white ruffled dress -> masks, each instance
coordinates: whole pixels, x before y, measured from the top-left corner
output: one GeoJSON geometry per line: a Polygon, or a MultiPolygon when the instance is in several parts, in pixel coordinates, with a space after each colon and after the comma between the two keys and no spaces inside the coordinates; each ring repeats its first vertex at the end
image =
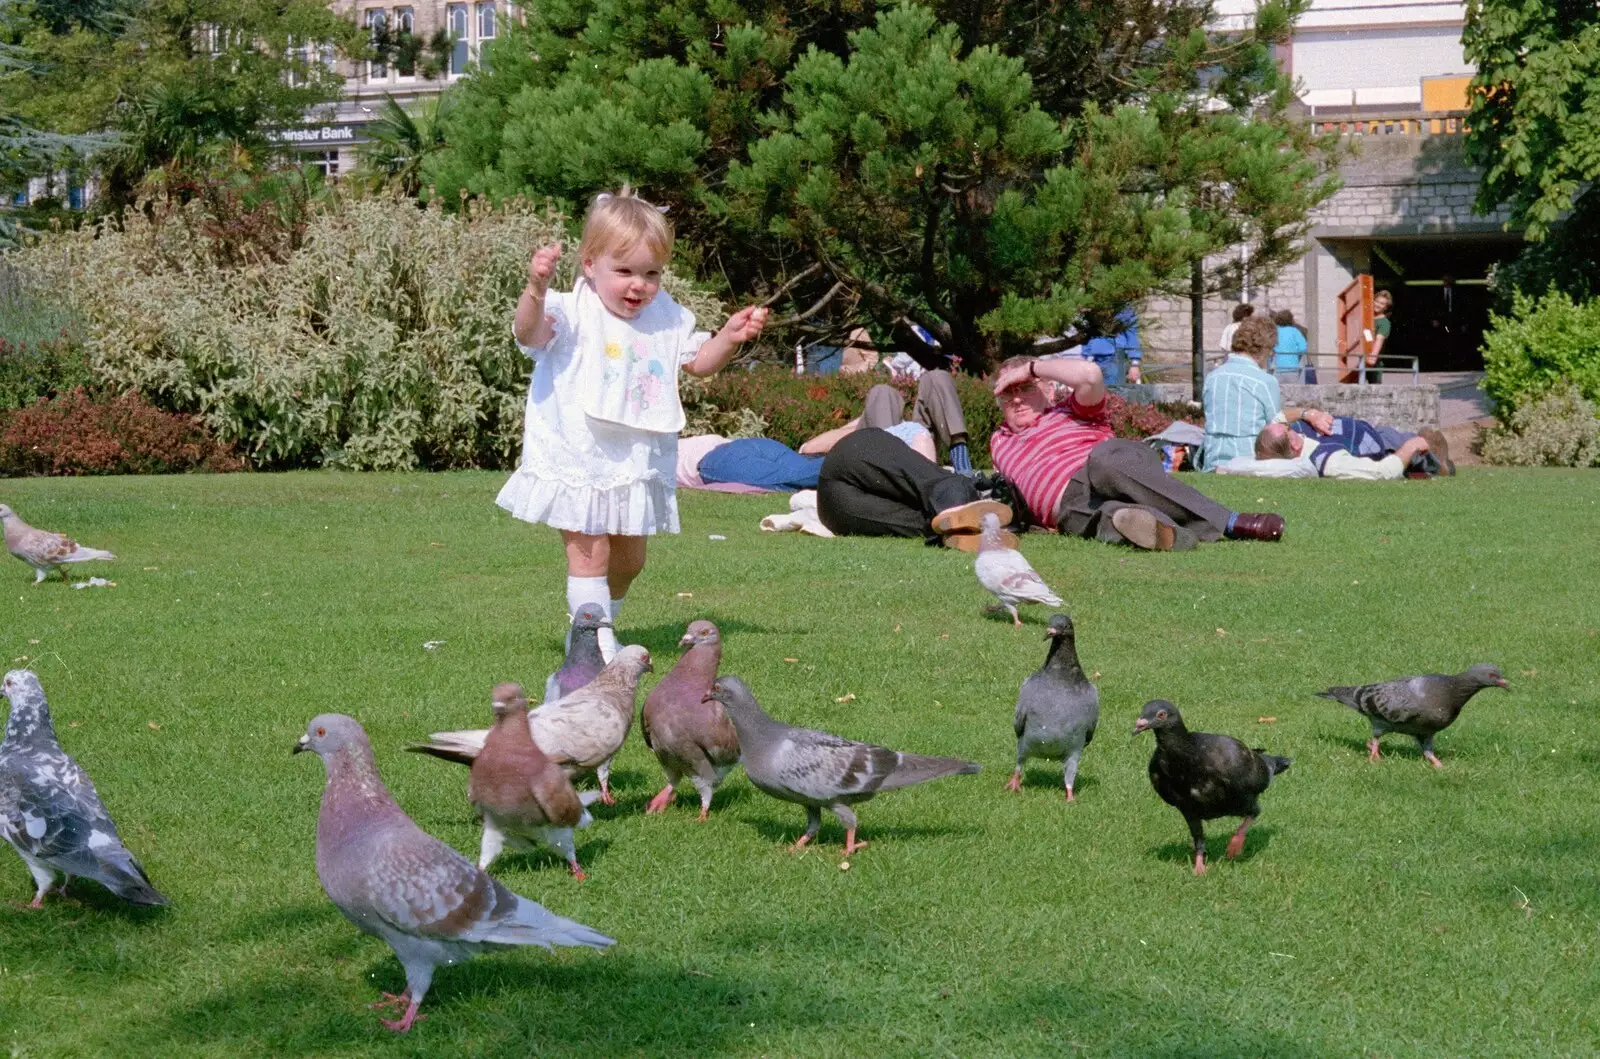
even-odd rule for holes
{"type": "Polygon", "coordinates": [[[550,292],[544,310],[554,321],[554,336],[543,349],[518,345],[535,362],[526,406],[522,462],[497,496],[497,504],[518,519],[582,533],[640,536],[680,532],[675,492],[677,432],[683,420],[677,392],[679,368],[693,359],[706,335],[694,331],[695,317],[663,291],[631,322],[605,311],[593,289],[581,278],[572,292],[550,292]],[[643,429],[639,422],[672,429],[643,429]]]}

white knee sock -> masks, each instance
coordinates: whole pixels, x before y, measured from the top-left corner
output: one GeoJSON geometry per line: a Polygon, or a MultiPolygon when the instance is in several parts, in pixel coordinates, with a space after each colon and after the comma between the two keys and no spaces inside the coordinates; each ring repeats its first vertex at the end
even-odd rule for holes
{"type": "Polygon", "coordinates": [[[608,611],[613,628],[599,630],[601,634],[600,644],[603,656],[609,662],[620,646],[620,641],[616,638],[615,627],[620,610],[626,597],[610,599],[608,611]]]}
{"type": "MultiPolygon", "coordinates": [[[[611,610],[608,580],[603,576],[583,577],[569,575],[567,579],[567,591],[569,619],[585,604],[595,604],[608,614],[611,610]]],[[[608,661],[615,648],[615,642],[611,629],[603,628],[598,632],[603,657],[608,661]],[[612,646],[609,654],[606,648],[608,637],[612,646]]],[[[570,649],[571,635],[570,627],[566,642],[570,649]]]]}

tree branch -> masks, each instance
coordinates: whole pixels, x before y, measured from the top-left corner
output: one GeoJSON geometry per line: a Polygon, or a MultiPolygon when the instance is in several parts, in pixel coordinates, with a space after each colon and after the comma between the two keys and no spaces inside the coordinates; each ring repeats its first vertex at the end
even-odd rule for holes
{"type": "Polygon", "coordinates": [[[821,262],[814,262],[782,284],[775,292],[758,304],[764,307],[769,307],[775,303],[801,282],[820,271],[822,267],[821,262]]]}
{"type": "MultiPolygon", "coordinates": [[[[800,312],[783,317],[771,322],[766,326],[773,327],[783,327],[792,325],[815,315],[827,306],[847,286],[844,282],[838,281],[831,288],[809,307],[800,312]]],[[[813,266],[814,269],[821,266],[813,266]]]]}

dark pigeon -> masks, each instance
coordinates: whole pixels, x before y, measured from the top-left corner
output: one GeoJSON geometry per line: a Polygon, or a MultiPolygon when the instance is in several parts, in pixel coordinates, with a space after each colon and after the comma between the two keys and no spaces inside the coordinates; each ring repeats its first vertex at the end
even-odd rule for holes
{"type": "Polygon", "coordinates": [[[591,682],[606,666],[598,642],[598,630],[611,624],[605,610],[596,603],[582,604],[572,618],[569,642],[562,666],[547,679],[543,702],[548,703],[565,696],[591,682]]]}
{"type": "Polygon", "coordinates": [[[1008,786],[1011,791],[1020,791],[1024,764],[1030,757],[1064,761],[1063,776],[1067,802],[1074,802],[1074,784],[1082,753],[1093,739],[1099,718],[1099,692],[1083,672],[1076,653],[1074,627],[1069,615],[1057,614],[1051,617],[1045,638],[1052,640],[1044,665],[1022,683],[1013,719],[1017,741],[1017,764],[1008,786]]]}
{"type": "Polygon", "coordinates": [[[708,695],[722,705],[737,730],[746,774],[757,788],[776,798],[806,807],[808,827],[792,848],[798,851],[815,837],[821,825],[821,808],[830,809],[846,828],[846,854],[851,855],[868,844],[856,841],[858,820],[848,806],[869,800],[881,791],[897,789],[952,775],[978,773],[982,765],[955,758],[921,756],[843,739],[828,733],[789,726],[765,714],[742,679],[723,675],[715,683],[708,695]]]}
{"type": "Polygon", "coordinates": [[[5,676],[2,689],[10,702],[9,719],[0,749],[0,833],[23,859],[37,883],[37,891],[29,907],[39,909],[58,872],[64,875],[61,893],[74,876],[91,878],[133,905],[166,906],[168,899],[153,887],[140,863],[124,846],[87,773],[58,745],[43,689],[34,673],[16,669],[5,676]]]}
{"type": "Polygon", "coordinates": [[[700,822],[707,820],[715,788],[739,762],[740,748],[737,733],[720,704],[706,696],[716,678],[721,656],[721,639],[719,629],[709,620],[691,622],[679,643],[689,648],[674,667],[648,694],[642,711],[641,726],[645,742],[656,755],[667,775],[667,784],[647,806],[646,813],[663,813],[672,803],[678,781],[687,774],[701,798],[700,822]]]}
{"type": "Polygon", "coordinates": [[[1149,764],[1149,775],[1156,794],[1183,814],[1194,842],[1194,873],[1199,876],[1206,872],[1203,821],[1219,817],[1240,816],[1244,818],[1227,845],[1227,857],[1236,857],[1243,851],[1247,831],[1260,812],[1258,797],[1268,788],[1274,776],[1287,770],[1292,761],[1250,748],[1231,736],[1189,732],[1174,705],[1165,699],[1147,702],[1133,730],[1136,735],[1146,730],[1155,730],[1157,745],[1149,764]]]}
{"type": "Polygon", "coordinates": [[[404,969],[408,986],[403,994],[386,996],[376,1007],[404,1006],[402,1018],[382,1024],[403,1034],[413,1025],[437,967],[462,962],[488,947],[525,945],[607,947],[614,940],[586,926],[551,913],[536,902],[512,892],[446,844],[422,831],[399,807],[378,774],[368,738],[361,725],[347,715],[327,714],[314,717],[293,752],[312,751],[321,757],[327,773],[316,834],[316,869],[324,890],[341,913],[362,931],[380,937],[392,948],[404,969]]]}
{"type": "Polygon", "coordinates": [[[1369,761],[1379,761],[1379,741],[1383,735],[1394,731],[1418,739],[1425,760],[1437,769],[1444,766],[1432,749],[1436,734],[1454,723],[1466,703],[1482,688],[1495,687],[1509,690],[1509,685],[1495,665],[1478,664],[1457,675],[1430,674],[1357,687],[1332,687],[1315,695],[1341,702],[1371,720],[1372,735],[1368,743],[1369,761]]]}

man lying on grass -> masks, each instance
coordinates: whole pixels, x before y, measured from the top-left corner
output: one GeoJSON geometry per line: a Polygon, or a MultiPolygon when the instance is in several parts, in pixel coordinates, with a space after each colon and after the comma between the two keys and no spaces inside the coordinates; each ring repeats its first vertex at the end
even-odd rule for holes
{"type": "Polygon", "coordinates": [[[1157,452],[1142,442],[1115,437],[1106,412],[1106,389],[1099,367],[1091,362],[1063,358],[1043,360],[1021,355],[1003,362],[993,388],[1004,422],[990,440],[996,469],[1013,483],[1036,524],[1064,533],[1157,550],[1182,550],[1222,538],[1280,540],[1285,523],[1277,513],[1236,514],[1164,472],[1157,452]],[[1049,394],[1065,390],[1065,399],[1053,402],[1049,394]]]}
{"type": "Polygon", "coordinates": [[[1383,436],[1370,423],[1348,417],[1339,417],[1340,432],[1323,437],[1311,438],[1283,424],[1270,424],[1258,434],[1254,449],[1256,461],[1273,460],[1295,461],[1312,470],[1320,477],[1342,479],[1392,480],[1408,477],[1429,477],[1454,472],[1436,454],[1428,438],[1418,435],[1383,436]]]}

